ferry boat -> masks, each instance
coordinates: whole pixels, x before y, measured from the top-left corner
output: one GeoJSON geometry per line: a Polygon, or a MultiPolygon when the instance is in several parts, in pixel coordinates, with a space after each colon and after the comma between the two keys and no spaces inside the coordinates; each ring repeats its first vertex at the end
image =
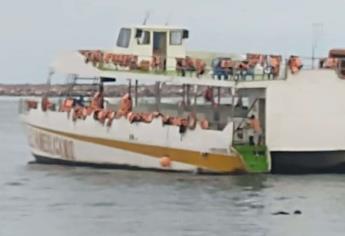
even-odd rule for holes
{"type": "Polygon", "coordinates": [[[20,116],[26,128],[32,153],[39,163],[167,171],[177,171],[205,173],[316,173],[345,171],[345,112],[340,108],[345,107],[345,49],[332,49],[327,58],[320,59],[316,67],[314,60],[308,69],[301,57],[248,53],[245,57],[229,53],[222,53],[187,51],[186,44],[190,32],[184,27],[144,25],[121,27],[115,48],[110,50],[80,50],[60,55],[51,66],[46,95],[39,100],[23,100],[20,104],[20,116]],[[103,90],[109,83],[119,83],[123,81],[129,84],[118,105],[104,102],[103,90]],[[55,101],[49,97],[49,84],[62,74],[68,78],[65,97],[55,101]],[[155,84],[155,98],[153,103],[141,103],[138,89],[149,85],[155,84]],[[176,99],[163,99],[161,91],[170,86],[180,86],[180,97],[176,99]],[[77,98],[79,83],[96,88],[90,98],[77,98]],[[261,128],[250,127],[253,119],[261,128]]]}

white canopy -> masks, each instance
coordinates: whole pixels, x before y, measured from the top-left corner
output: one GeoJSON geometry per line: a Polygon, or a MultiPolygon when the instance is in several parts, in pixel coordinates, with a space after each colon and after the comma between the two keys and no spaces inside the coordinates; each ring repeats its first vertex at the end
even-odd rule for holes
{"type": "Polygon", "coordinates": [[[55,61],[51,64],[51,68],[54,72],[66,74],[71,75],[77,75],[78,77],[87,78],[99,78],[100,76],[100,71],[96,68],[90,63],[85,63],[85,60],[83,56],[78,52],[70,52],[68,53],[63,53],[59,55],[55,61]]]}

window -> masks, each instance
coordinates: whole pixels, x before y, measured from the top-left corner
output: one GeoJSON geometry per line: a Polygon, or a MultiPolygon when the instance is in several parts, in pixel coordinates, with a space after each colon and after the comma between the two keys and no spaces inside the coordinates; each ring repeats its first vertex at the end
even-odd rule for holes
{"type": "Polygon", "coordinates": [[[138,44],[141,45],[146,45],[150,44],[150,32],[148,31],[143,31],[141,35],[142,36],[138,38],[138,44]]]}
{"type": "Polygon", "coordinates": [[[131,35],[131,30],[127,28],[122,28],[120,31],[119,38],[118,36],[117,42],[117,46],[119,47],[128,48],[129,46],[131,35]]]}
{"type": "Polygon", "coordinates": [[[183,35],[183,31],[181,30],[177,30],[179,31],[171,31],[170,34],[170,45],[181,45],[182,43],[183,35]]]}

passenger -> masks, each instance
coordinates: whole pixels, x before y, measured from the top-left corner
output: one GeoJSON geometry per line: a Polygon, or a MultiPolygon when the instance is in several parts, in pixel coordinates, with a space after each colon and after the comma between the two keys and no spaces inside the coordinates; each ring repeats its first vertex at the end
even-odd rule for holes
{"type": "Polygon", "coordinates": [[[84,99],[83,95],[80,95],[79,98],[74,100],[74,104],[80,106],[80,107],[84,107],[84,99]]]}
{"type": "Polygon", "coordinates": [[[127,92],[121,99],[119,108],[118,113],[123,116],[127,117],[127,116],[132,110],[132,101],[131,97],[127,92]]]}
{"type": "Polygon", "coordinates": [[[108,111],[104,110],[99,110],[97,113],[97,120],[102,124],[104,124],[106,119],[108,116],[108,111]]]}
{"type": "Polygon", "coordinates": [[[207,87],[207,88],[204,93],[204,98],[206,102],[211,102],[212,104],[212,106],[215,102],[214,101],[213,88],[211,87],[207,87]]]}
{"type": "Polygon", "coordinates": [[[273,77],[273,70],[272,66],[270,62],[271,61],[271,57],[269,56],[265,56],[263,63],[263,80],[267,74],[267,76],[268,79],[272,79],[270,78],[273,77]]]}
{"type": "Polygon", "coordinates": [[[249,144],[254,145],[254,147],[255,155],[258,156],[258,149],[257,149],[260,144],[261,146],[262,140],[262,129],[260,123],[260,121],[254,116],[256,115],[252,115],[249,119],[249,127],[253,132],[253,136],[250,136],[249,144]]]}
{"type": "Polygon", "coordinates": [[[107,124],[106,122],[107,127],[111,127],[114,119],[115,119],[116,115],[116,112],[111,112],[109,113],[107,119],[108,117],[107,124]]]}
{"type": "Polygon", "coordinates": [[[172,116],[171,118],[168,114],[167,116],[162,116],[162,121],[163,125],[170,125],[171,124],[172,116]]]}
{"type": "Polygon", "coordinates": [[[141,121],[147,123],[151,123],[154,117],[154,114],[152,113],[142,113],[140,114],[141,120],[141,121]]]}
{"type": "Polygon", "coordinates": [[[181,133],[181,134],[186,132],[188,125],[188,119],[184,118],[180,118],[180,124],[178,125],[179,127],[179,133],[181,133]]]}
{"type": "Polygon", "coordinates": [[[185,60],[186,70],[189,71],[194,71],[195,69],[195,67],[193,59],[188,56],[185,58],[185,60]]]}
{"type": "Polygon", "coordinates": [[[337,68],[338,60],[335,58],[329,57],[331,58],[328,58],[324,61],[323,66],[323,68],[331,69],[335,69],[337,68]]]}
{"type": "Polygon", "coordinates": [[[194,62],[196,73],[196,75],[198,78],[205,73],[206,65],[206,63],[200,59],[195,59],[195,64],[194,62]]]}
{"type": "Polygon", "coordinates": [[[47,96],[44,96],[42,99],[42,110],[45,111],[50,110],[53,106],[53,105],[49,100],[47,96]]]}
{"type": "Polygon", "coordinates": [[[195,112],[191,112],[188,117],[187,119],[188,123],[188,128],[191,129],[195,129],[197,121],[197,118],[195,112]]]}
{"type": "Polygon", "coordinates": [[[288,63],[289,66],[292,73],[293,74],[294,74],[301,70],[303,66],[303,65],[299,57],[295,56],[290,56],[288,63]]]}
{"type": "Polygon", "coordinates": [[[204,118],[200,120],[200,127],[203,129],[208,129],[209,127],[209,123],[207,119],[205,118],[204,118]]]}
{"type": "Polygon", "coordinates": [[[63,112],[70,112],[74,105],[74,101],[72,97],[67,97],[63,102],[61,106],[60,107],[60,111],[63,112]]]}
{"type": "Polygon", "coordinates": [[[85,116],[84,115],[84,108],[78,105],[76,105],[73,110],[72,118],[74,122],[75,121],[78,119],[84,119],[87,117],[85,116]]]}
{"type": "Polygon", "coordinates": [[[91,108],[94,110],[99,110],[104,108],[104,100],[103,89],[100,89],[100,91],[96,92],[92,99],[91,104],[91,108]]]}
{"type": "Polygon", "coordinates": [[[182,77],[183,75],[183,78],[186,74],[186,65],[187,67],[186,60],[183,58],[176,58],[176,69],[178,73],[178,76],[180,73],[182,77]]]}
{"type": "Polygon", "coordinates": [[[249,66],[249,62],[246,60],[245,60],[241,62],[240,63],[237,67],[237,75],[238,79],[240,79],[245,80],[248,73],[249,66]]]}
{"type": "Polygon", "coordinates": [[[280,62],[278,58],[279,57],[273,56],[272,57],[271,55],[270,60],[271,58],[270,63],[272,70],[273,79],[277,78],[279,76],[280,66],[280,62]]]}
{"type": "Polygon", "coordinates": [[[25,103],[26,101],[26,105],[28,110],[33,109],[37,109],[37,103],[38,105],[37,101],[31,100],[26,100],[25,103]]]}
{"type": "Polygon", "coordinates": [[[255,70],[256,64],[252,63],[254,62],[250,63],[249,61],[247,71],[247,75],[251,76],[253,81],[254,79],[255,81],[255,70]]]}
{"type": "Polygon", "coordinates": [[[161,70],[162,68],[162,63],[161,56],[155,55],[152,58],[152,68],[154,71],[161,70]]]}
{"type": "Polygon", "coordinates": [[[112,53],[104,53],[103,58],[104,63],[109,64],[111,62],[113,55],[112,53]]]}

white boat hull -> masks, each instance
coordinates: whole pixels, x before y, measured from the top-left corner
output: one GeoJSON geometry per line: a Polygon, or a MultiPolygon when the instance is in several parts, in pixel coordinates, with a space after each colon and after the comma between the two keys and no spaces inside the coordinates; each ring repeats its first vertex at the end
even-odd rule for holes
{"type": "Polygon", "coordinates": [[[231,152],[232,130],[232,124],[228,125],[223,131],[203,130],[198,126],[193,130],[188,130],[184,133],[180,133],[177,126],[163,126],[160,118],[154,119],[150,124],[142,123],[130,123],[126,118],[115,119],[111,127],[102,124],[91,116],[84,120],[73,121],[67,113],[50,111],[44,112],[39,109],[33,109],[22,115],[22,119],[26,126],[31,150],[36,159],[44,162],[101,166],[152,169],[171,171],[188,171],[193,172],[197,171],[216,172],[246,172],[246,167],[240,156],[231,152]],[[161,160],[166,157],[172,162],[167,166],[163,165],[161,160]]]}

